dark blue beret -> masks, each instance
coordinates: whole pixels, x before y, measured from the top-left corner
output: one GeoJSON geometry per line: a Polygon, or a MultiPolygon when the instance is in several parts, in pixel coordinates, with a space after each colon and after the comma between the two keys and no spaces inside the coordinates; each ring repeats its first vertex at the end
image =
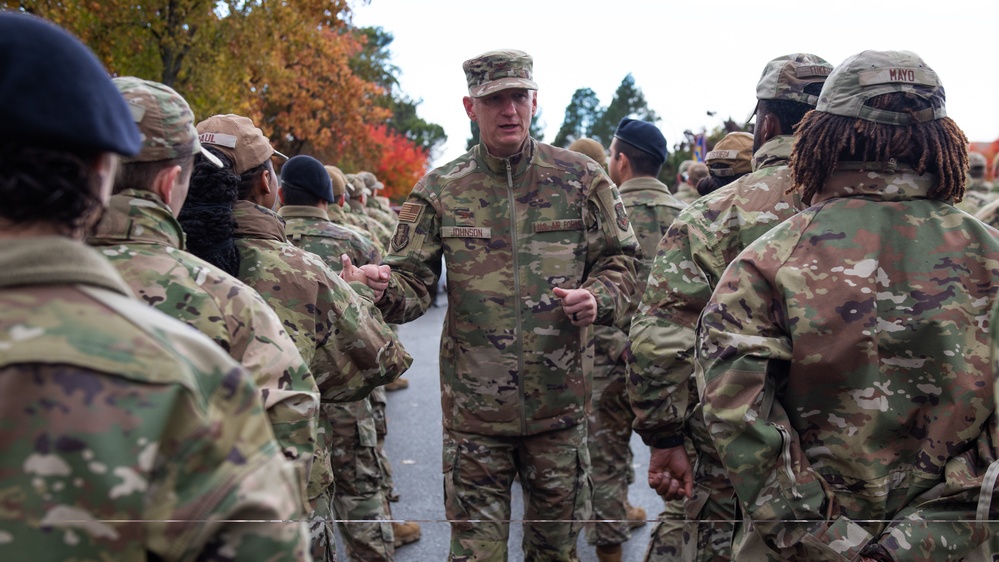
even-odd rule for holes
{"type": "Polygon", "coordinates": [[[627,143],[657,158],[660,162],[664,162],[668,155],[666,140],[658,128],[650,122],[625,118],[620,121],[614,136],[618,139],[627,143]]]}
{"type": "Polygon", "coordinates": [[[129,156],[137,154],[142,146],[140,134],[127,104],[98,60],[83,43],[58,26],[34,16],[3,11],[0,15],[0,135],[0,143],[15,142],[47,148],[63,149],[83,153],[111,152],[129,156]]]}
{"type": "Polygon", "coordinates": [[[300,155],[290,158],[281,169],[281,185],[310,193],[331,203],[334,202],[334,198],[331,179],[323,164],[313,157],[306,155],[300,155]]]}

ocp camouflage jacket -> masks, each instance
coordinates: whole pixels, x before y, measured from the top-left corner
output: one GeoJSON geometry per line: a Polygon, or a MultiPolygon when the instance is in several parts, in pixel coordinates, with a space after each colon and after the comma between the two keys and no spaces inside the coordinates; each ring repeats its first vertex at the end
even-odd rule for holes
{"type": "Polygon", "coordinates": [[[389,289],[379,304],[389,321],[404,322],[422,315],[430,305],[428,290],[440,277],[442,255],[446,261],[449,304],[440,354],[443,421],[445,428],[488,435],[529,435],[571,426],[582,421],[591,386],[592,348],[587,346],[591,331],[572,326],[552,288],[586,288],[597,298],[599,324],[621,324],[634,289],[639,247],[616,187],[594,162],[576,153],[528,140],[520,154],[504,159],[492,157],[481,144],[459,158],[433,171],[419,181],[401,211],[390,254],[384,261],[394,269],[389,289]]]}

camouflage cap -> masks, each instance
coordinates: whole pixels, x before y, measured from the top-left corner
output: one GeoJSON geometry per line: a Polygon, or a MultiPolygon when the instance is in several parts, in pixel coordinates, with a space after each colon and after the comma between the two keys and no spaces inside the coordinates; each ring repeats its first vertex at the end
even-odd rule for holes
{"type": "Polygon", "coordinates": [[[276,151],[271,145],[268,138],[248,118],[232,114],[214,115],[196,125],[201,144],[213,146],[234,161],[234,173],[241,174],[248,170],[261,165],[275,154],[287,161],[288,157],[276,151]]]}
{"type": "Polygon", "coordinates": [[[718,142],[711,151],[706,154],[705,161],[709,168],[711,175],[721,177],[745,174],[752,171],[753,135],[745,132],[731,132],[718,142]]]}
{"type": "Polygon", "coordinates": [[[374,173],[367,171],[360,171],[357,175],[363,180],[366,187],[372,192],[377,191],[384,188],[384,184],[378,180],[374,173]]]}
{"type": "Polygon", "coordinates": [[[210,162],[218,168],[222,168],[223,164],[216,156],[204,150],[198,139],[198,133],[194,125],[194,115],[184,98],[171,88],[163,84],[134,77],[116,77],[112,81],[129,105],[132,117],[139,129],[142,139],[142,149],[138,155],[122,160],[126,162],[148,162],[170,160],[200,153],[210,162]]]}
{"type": "Polygon", "coordinates": [[[346,186],[347,193],[353,198],[357,198],[366,193],[370,195],[370,190],[367,190],[363,180],[359,176],[358,174],[346,174],[345,176],[347,181],[346,186]]]}
{"type": "Polygon", "coordinates": [[[334,197],[342,197],[346,192],[346,180],[344,174],[338,167],[327,165],[323,168],[325,168],[331,180],[334,197]]]}
{"type": "MultiPolygon", "coordinates": [[[[756,96],[758,100],[787,100],[806,104],[814,107],[818,101],[818,95],[805,93],[805,88],[810,85],[823,83],[833,70],[833,66],[822,58],[808,53],[795,53],[779,57],[768,62],[764,69],[756,89],[756,96]]],[[[750,117],[754,116],[759,106],[757,101],[757,105],[750,117]]]]}
{"type": "Polygon", "coordinates": [[[569,145],[568,150],[578,152],[589,157],[602,166],[606,166],[608,158],[606,151],[602,145],[596,140],[589,138],[579,138],[569,145]]]}
{"type": "Polygon", "coordinates": [[[987,161],[986,157],[982,154],[978,152],[968,152],[969,167],[978,167],[985,168],[987,165],[987,161]]]}
{"type": "Polygon", "coordinates": [[[523,51],[515,50],[496,50],[484,53],[472,59],[465,61],[462,66],[465,73],[468,86],[469,95],[474,98],[483,97],[504,89],[521,88],[532,90],[537,90],[538,86],[533,80],[533,58],[523,51]]]}
{"type": "Polygon", "coordinates": [[[836,67],[825,82],[816,109],[826,113],[892,125],[910,125],[913,121],[925,122],[946,117],[944,89],[936,73],[915,53],[908,51],[878,51],[868,50],[852,56],[836,67]],[[927,100],[931,107],[912,115],[873,108],[866,105],[867,101],[876,96],[899,92],[912,93],[927,100]]]}

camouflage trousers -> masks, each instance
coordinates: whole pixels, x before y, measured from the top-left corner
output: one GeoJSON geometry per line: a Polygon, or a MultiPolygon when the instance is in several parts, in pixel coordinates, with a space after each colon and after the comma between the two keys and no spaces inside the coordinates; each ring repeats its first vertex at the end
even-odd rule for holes
{"type": "Polygon", "coordinates": [[[329,439],[331,428],[325,416],[320,415],[317,444],[314,460],[310,474],[307,493],[311,510],[309,515],[310,551],[315,562],[336,562],[336,551],[334,527],[334,518],[332,510],[332,497],[333,475],[330,458],[329,439]]]}
{"type": "Polygon", "coordinates": [[[322,413],[331,421],[332,430],[330,438],[331,464],[334,475],[333,498],[333,512],[336,516],[336,525],[344,542],[344,551],[349,559],[356,562],[379,562],[392,560],[394,556],[394,538],[390,521],[391,515],[382,489],[383,471],[376,449],[377,442],[375,418],[369,400],[345,403],[323,404],[322,413]]]}
{"type": "Polygon", "coordinates": [[[621,363],[599,370],[595,369],[591,411],[589,416],[588,445],[591,462],[591,478],[593,485],[593,522],[586,525],[585,531],[587,542],[592,545],[611,545],[624,543],[631,538],[631,530],[627,521],[628,487],[634,481],[633,456],[630,445],[634,416],[626,391],[626,366],[621,363]]]}
{"type": "Polygon", "coordinates": [[[506,562],[511,514],[511,490],[515,475],[519,475],[524,497],[523,549],[525,561],[573,562],[577,560],[576,543],[583,520],[589,519],[591,509],[591,487],[588,474],[590,461],[586,443],[586,424],[579,424],[566,429],[519,437],[486,436],[445,429],[443,439],[443,459],[445,510],[451,525],[450,562],[506,562]]]}
{"type": "MultiPolygon", "coordinates": [[[[374,417],[377,440],[376,452],[379,458],[383,471],[381,484],[385,497],[391,501],[398,501],[398,497],[394,489],[394,482],[390,463],[384,445],[387,432],[387,393],[382,385],[370,392],[369,399],[374,417]]],[[[392,325],[394,330],[398,330],[398,325],[392,325]]]]}
{"type": "Polygon", "coordinates": [[[698,406],[688,421],[688,454],[694,453],[691,458],[695,458],[693,496],[680,502],[668,502],[665,511],[660,515],[646,554],[646,562],[661,562],[679,560],[686,562],[727,562],[732,559],[733,546],[736,530],[742,527],[740,511],[734,490],[710,440],[698,406]]]}
{"type": "Polygon", "coordinates": [[[684,532],[684,512],[682,499],[665,502],[664,510],[658,515],[657,520],[651,531],[644,558],[644,562],[673,562],[682,560],[684,532]]]}
{"type": "Polygon", "coordinates": [[[334,523],[335,519],[332,510],[332,499],[329,490],[325,490],[317,497],[310,499],[311,512],[309,516],[310,551],[313,562],[337,562],[334,523]]]}

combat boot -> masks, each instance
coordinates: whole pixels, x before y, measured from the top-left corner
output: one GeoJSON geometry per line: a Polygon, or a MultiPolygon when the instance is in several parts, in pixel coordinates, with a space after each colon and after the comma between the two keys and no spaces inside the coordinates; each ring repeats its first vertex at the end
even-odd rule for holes
{"type": "Polygon", "coordinates": [[[387,391],[392,391],[404,389],[408,388],[409,384],[408,379],[400,377],[393,381],[384,385],[384,389],[387,391]]]}
{"type": "Polygon", "coordinates": [[[598,562],[622,562],[622,547],[619,543],[612,545],[597,545],[596,550],[597,558],[598,562]]]}
{"type": "Polygon", "coordinates": [[[421,538],[421,530],[418,523],[410,522],[403,522],[401,523],[393,522],[392,527],[394,535],[394,545],[396,548],[416,541],[421,538]]]}
{"type": "Polygon", "coordinates": [[[626,506],[626,516],[625,518],[630,529],[635,529],[644,526],[646,523],[646,511],[641,506],[632,506],[629,502],[626,506]]]}

